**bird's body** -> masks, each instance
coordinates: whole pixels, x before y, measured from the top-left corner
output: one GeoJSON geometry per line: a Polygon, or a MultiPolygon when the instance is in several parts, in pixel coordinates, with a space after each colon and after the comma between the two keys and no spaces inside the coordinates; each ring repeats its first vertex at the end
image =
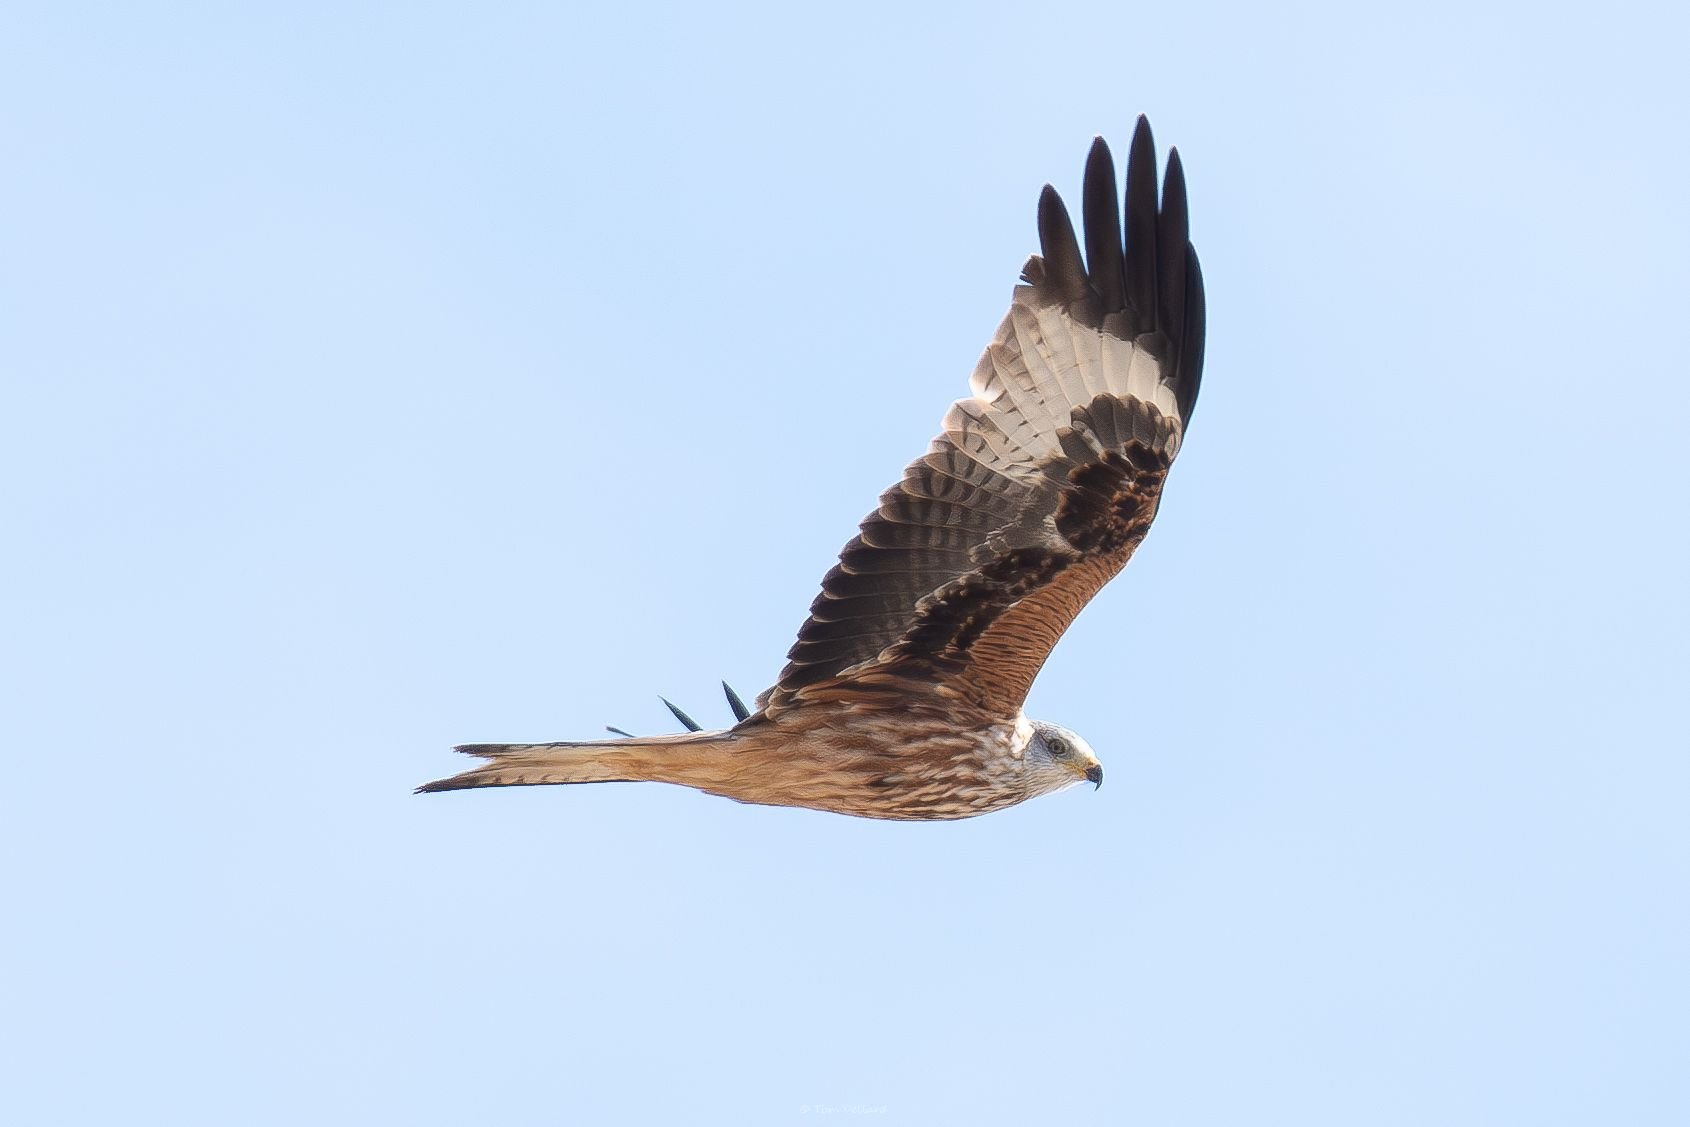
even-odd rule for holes
{"type": "Polygon", "coordinates": [[[1065,729],[1025,718],[1021,703],[1052,648],[1089,599],[1126,564],[1150,525],[1196,398],[1202,360],[1203,294],[1197,260],[1187,238],[1183,173],[1173,152],[1159,199],[1149,127],[1141,117],[1129,158],[1124,231],[1112,160],[1101,139],[1093,146],[1085,177],[1085,261],[1064,206],[1049,186],[1039,202],[1041,255],[1028,260],[1006,317],[971,378],[971,396],[954,403],[929,451],[906,469],[829,571],[780,677],[751,714],[730,730],[579,743],[468,745],[458,748],[490,762],[422,790],[612,781],[664,781],[751,803],[805,807],[873,818],[939,820],[984,814],[1082,781],[1101,782],[1101,768],[1086,742],[1065,729]]]}
{"type": "Polygon", "coordinates": [[[1082,780],[1090,770],[1096,782],[1102,773],[1085,750],[1077,774],[1063,766],[1052,771],[1033,723],[1020,715],[1008,723],[957,707],[957,701],[915,695],[838,701],[774,714],[758,713],[732,729],[612,741],[462,747],[465,752],[488,755],[495,762],[452,781],[454,788],[610,781],[664,781],[749,803],[813,808],[851,815],[900,820],[949,820],[991,812],[1082,780]]]}

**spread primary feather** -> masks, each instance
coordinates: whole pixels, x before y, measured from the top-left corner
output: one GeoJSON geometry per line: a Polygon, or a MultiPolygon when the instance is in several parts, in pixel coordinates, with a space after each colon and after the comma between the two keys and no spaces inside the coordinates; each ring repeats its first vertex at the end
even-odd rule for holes
{"type": "Polygon", "coordinates": [[[1092,596],[1125,565],[1155,516],[1164,479],[1181,445],[1199,387],[1205,314],[1200,269],[1189,239],[1184,174],[1172,150],[1159,194],[1150,128],[1141,117],[1130,150],[1123,209],[1108,148],[1099,138],[1088,157],[1084,184],[1085,256],[1061,198],[1047,186],[1037,209],[1041,254],[1028,259],[1008,311],[930,447],[882,497],[826,576],[776,684],[759,698],[757,710],[731,730],[646,739],[462,747],[490,762],[422,790],[617,780],[664,780],[751,802],[804,806],[872,817],[930,819],[972,816],[1102,774],[1087,744],[1072,732],[1025,718],[1020,709],[1032,682],[1064,631],[1092,596]]]}

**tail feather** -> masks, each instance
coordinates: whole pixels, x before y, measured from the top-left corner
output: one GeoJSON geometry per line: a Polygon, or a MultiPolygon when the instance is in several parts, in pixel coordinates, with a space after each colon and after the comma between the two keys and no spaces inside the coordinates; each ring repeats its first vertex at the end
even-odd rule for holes
{"type": "Polygon", "coordinates": [[[719,731],[704,731],[661,736],[598,741],[527,744],[466,744],[453,750],[489,760],[483,765],[444,779],[429,782],[417,788],[417,793],[436,792],[487,787],[546,785],[620,781],[670,780],[664,759],[680,745],[706,743],[726,734],[719,731]]]}

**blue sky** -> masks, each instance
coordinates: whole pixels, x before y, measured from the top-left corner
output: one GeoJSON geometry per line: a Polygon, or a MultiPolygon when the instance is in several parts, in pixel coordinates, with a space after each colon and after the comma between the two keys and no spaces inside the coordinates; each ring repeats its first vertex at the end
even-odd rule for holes
{"type": "Polygon", "coordinates": [[[1664,7],[1121,5],[686,9],[295,5],[280,7],[14,5],[0,26],[0,454],[5,520],[0,859],[8,901],[0,1073],[18,1123],[653,1123],[1680,1124],[1690,1117],[1690,827],[1686,821],[1685,295],[1690,289],[1682,17],[1664,7]],[[1205,391],[1151,539],[1054,653],[1028,707],[1089,737],[1110,781],[963,824],[900,825],[745,806],[657,785],[412,796],[409,788],[457,768],[450,744],[669,729],[659,691],[720,724],[719,677],[750,695],[773,679],[819,579],[874,498],[926,443],[1006,307],[1046,179],[1073,196],[1093,133],[1123,147],[1139,111],[1185,159],[1211,311],[1205,391]]]}

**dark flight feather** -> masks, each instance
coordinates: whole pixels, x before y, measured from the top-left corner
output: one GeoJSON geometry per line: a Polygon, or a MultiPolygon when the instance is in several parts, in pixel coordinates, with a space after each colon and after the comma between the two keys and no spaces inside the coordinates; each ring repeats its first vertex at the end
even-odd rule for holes
{"type": "MultiPolygon", "coordinates": [[[[1150,125],[1139,118],[1128,157],[1124,193],[1119,196],[1113,157],[1100,137],[1088,153],[1082,195],[1083,243],[1058,192],[1046,185],[1036,213],[1042,253],[1028,262],[1011,311],[974,376],[976,397],[953,406],[945,431],[882,498],[825,578],[778,683],[762,700],[774,708],[788,706],[807,690],[883,666],[922,679],[958,675],[984,638],[995,660],[1037,667],[1074,613],[1126,560],[1148,526],[1196,397],[1202,359],[1203,299],[1201,275],[1189,241],[1185,181],[1177,155],[1170,152],[1160,192],[1150,125]],[[1002,632],[1025,620],[1038,641],[1019,644],[1002,632]]],[[[1027,668],[978,679],[998,687],[1031,684],[1027,668]]]]}

